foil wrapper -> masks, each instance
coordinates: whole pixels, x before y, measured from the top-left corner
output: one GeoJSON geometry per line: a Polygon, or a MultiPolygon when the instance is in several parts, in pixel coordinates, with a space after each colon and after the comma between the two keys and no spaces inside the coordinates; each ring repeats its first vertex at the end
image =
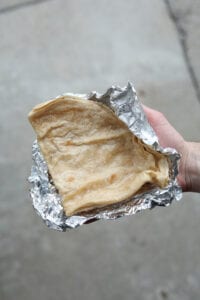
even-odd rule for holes
{"type": "Polygon", "coordinates": [[[178,163],[180,156],[175,149],[169,148],[162,148],[159,144],[158,139],[154,131],[148,122],[142,107],[138,99],[134,88],[130,82],[126,87],[122,88],[117,86],[113,86],[107,90],[103,95],[96,92],[92,92],[87,95],[70,94],[80,96],[87,101],[91,100],[103,103],[112,109],[118,117],[127,125],[134,135],[141,139],[144,143],[149,145],[155,150],[168,156],[170,164],[170,180],[168,185],[164,188],[154,188],[148,192],[144,192],[122,202],[102,208],[78,214],[70,217],[66,217],[61,204],[61,197],[58,193],[49,174],[47,165],[40,150],[37,140],[33,144],[32,151],[33,165],[31,170],[31,174],[28,180],[32,185],[30,192],[34,207],[38,213],[49,227],[57,230],[64,231],[68,228],[75,228],[84,224],[103,219],[116,219],[123,216],[132,215],[142,210],[154,208],[156,206],[168,206],[174,200],[180,200],[182,196],[182,192],[180,187],[177,182],[176,178],[178,173],[178,163]]]}

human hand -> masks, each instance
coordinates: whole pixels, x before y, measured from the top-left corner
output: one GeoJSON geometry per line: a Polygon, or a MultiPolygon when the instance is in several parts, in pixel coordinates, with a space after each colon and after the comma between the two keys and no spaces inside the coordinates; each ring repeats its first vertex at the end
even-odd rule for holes
{"type": "Polygon", "coordinates": [[[184,139],[175,129],[168,121],[162,113],[158,111],[152,109],[148,107],[143,105],[143,108],[149,122],[153,128],[158,137],[159,141],[162,147],[170,147],[175,149],[181,154],[181,158],[179,168],[179,173],[178,178],[177,178],[180,186],[182,187],[183,191],[189,191],[190,189],[190,181],[188,176],[187,167],[189,149],[188,148],[188,144],[184,139]]]}

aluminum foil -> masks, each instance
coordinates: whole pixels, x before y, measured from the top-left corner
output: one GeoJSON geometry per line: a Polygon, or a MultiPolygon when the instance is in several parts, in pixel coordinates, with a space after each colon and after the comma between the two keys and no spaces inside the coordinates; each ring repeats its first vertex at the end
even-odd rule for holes
{"type": "Polygon", "coordinates": [[[180,156],[175,149],[167,148],[162,148],[159,144],[158,139],[154,131],[148,122],[141,105],[137,97],[135,90],[129,82],[126,87],[122,88],[117,86],[113,86],[107,90],[104,94],[93,92],[88,95],[80,95],[88,101],[92,100],[103,103],[112,109],[115,113],[129,128],[137,137],[157,151],[167,155],[170,163],[170,180],[168,185],[164,188],[155,188],[147,192],[139,194],[125,201],[99,209],[95,209],[92,211],[78,214],[70,217],[66,217],[61,204],[61,197],[58,193],[49,174],[47,165],[40,150],[37,140],[33,144],[32,150],[33,164],[30,176],[28,180],[32,185],[30,192],[34,207],[38,213],[49,227],[57,230],[64,231],[68,228],[75,228],[84,224],[103,219],[115,219],[123,216],[132,215],[142,210],[154,208],[156,206],[168,206],[174,200],[180,200],[182,196],[182,191],[178,184],[176,179],[178,172],[178,163],[180,156]]]}

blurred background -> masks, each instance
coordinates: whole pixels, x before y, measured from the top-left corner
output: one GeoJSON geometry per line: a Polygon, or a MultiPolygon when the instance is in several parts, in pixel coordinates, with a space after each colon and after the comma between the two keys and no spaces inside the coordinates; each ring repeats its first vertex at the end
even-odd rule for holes
{"type": "Polygon", "coordinates": [[[174,300],[200,300],[200,195],[187,193],[180,202],[173,203],[169,208],[159,208],[115,221],[103,221],[84,226],[78,229],[62,233],[48,229],[32,208],[27,180],[31,166],[31,148],[35,135],[27,120],[27,115],[34,105],[65,92],[87,93],[93,89],[103,93],[111,84],[126,85],[128,80],[134,84],[141,101],[147,105],[163,112],[169,120],[186,139],[192,141],[199,141],[200,127],[200,4],[199,0],[141,0],[111,1],[101,0],[45,0],[0,0],[0,150],[0,300],[65,299],[69,300],[84,299],[91,300],[95,299],[174,300]]]}

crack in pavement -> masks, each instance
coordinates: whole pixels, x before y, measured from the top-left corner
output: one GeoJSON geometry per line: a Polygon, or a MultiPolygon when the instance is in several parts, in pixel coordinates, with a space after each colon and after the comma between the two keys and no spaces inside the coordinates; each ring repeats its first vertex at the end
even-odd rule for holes
{"type": "Polygon", "coordinates": [[[19,9],[29,6],[31,6],[42,3],[47,2],[52,0],[34,0],[27,2],[23,2],[16,4],[6,7],[0,9],[0,14],[3,14],[18,10],[19,9]]]}
{"type": "Polygon", "coordinates": [[[164,0],[165,3],[167,8],[168,13],[176,28],[180,44],[182,49],[185,62],[191,79],[192,84],[194,88],[197,98],[199,101],[200,103],[200,88],[195,71],[193,68],[192,63],[191,63],[188,51],[187,37],[187,33],[181,25],[178,19],[174,13],[169,0],[164,0]]]}

